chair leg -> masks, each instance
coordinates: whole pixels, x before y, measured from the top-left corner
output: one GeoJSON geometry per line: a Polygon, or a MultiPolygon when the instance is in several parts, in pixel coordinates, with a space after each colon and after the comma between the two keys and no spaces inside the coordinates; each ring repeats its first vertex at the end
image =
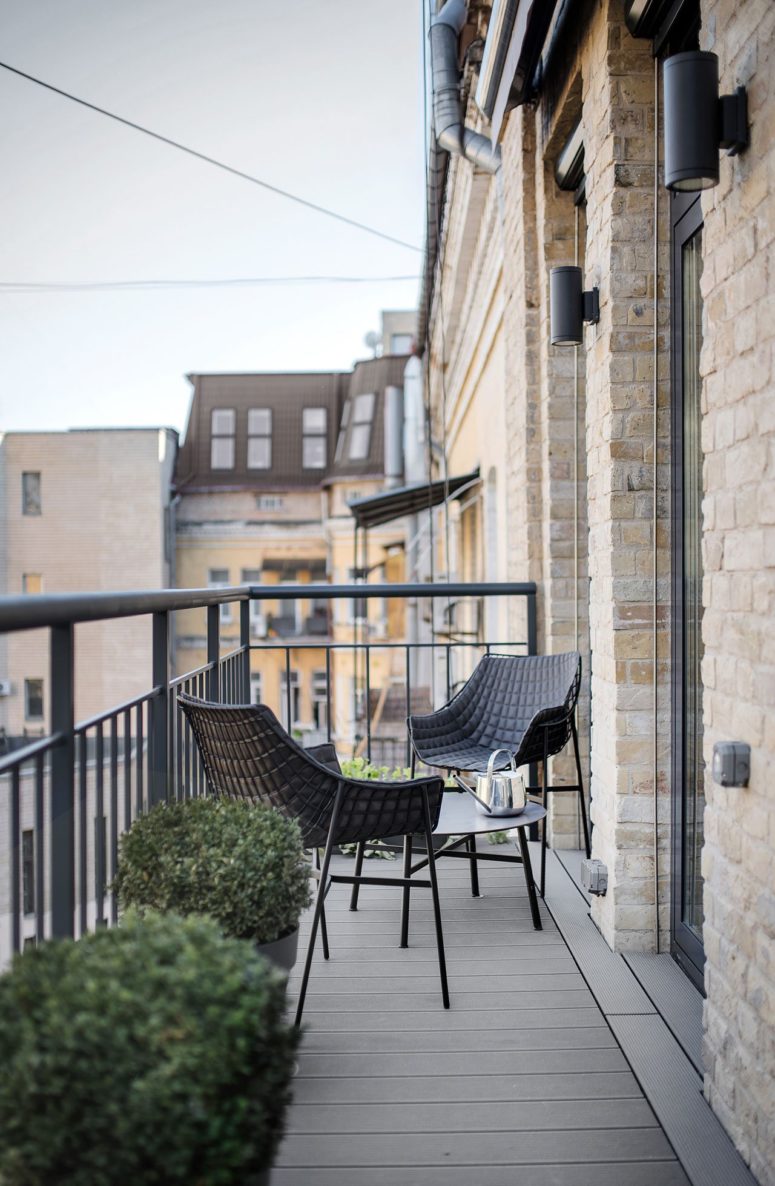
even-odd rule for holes
{"type": "MultiPolygon", "coordinates": [[[[354,876],[359,877],[361,876],[365,851],[365,840],[357,843],[354,876]]],[[[350,911],[357,911],[358,907],[359,892],[360,886],[358,882],[354,882],[351,892],[350,907],[350,911]]]]}
{"type": "Polygon", "coordinates": [[[580,759],[578,738],[575,717],[571,721],[571,726],[577,772],[581,816],[584,835],[586,857],[591,858],[591,847],[585,800],[584,787],[580,759]]]}
{"type": "MultiPolygon", "coordinates": [[[[329,960],[330,956],[325,910],[324,902],[321,911],[320,925],[323,955],[325,960],[329,960]]],[[[317,869],[320,870],[320,849],[315,847],[315,864],[317,869]]]]}
{"type": "MultiPolygon", "coordinates": [[[[404,885],[402,892],[402,904],[401,925],[400,948],[408,948],[408,934],[410,899],[410,886],[404,885]]],[[[405,834],[403,841],[403,878],[409,878],[411,874],[411,866],[413,843],[412,834],[405,834]]]]}
{"type": "Polygon", "coordinates": [[[328,873],[334,846],[334,840],[343,793],[344,783],[339,789],[334,803],[328,835],[320,872],[320,878],[302,979],[295,1018],[296,1028],[300,1026],[307,989],[317,932],[323,910],[327,886],[328,873]]]}
{"type": "Polygon", "coordinates": [[[471,889],[472,896],[479,897],[480,893],[478,874],[478,865],[475,857],[476,851],[476,840],[474,835],[467,837],[466,843],[466,847],[469,853],[474,854],[472,859],[469,862],[471,889]]]}
{"type": "Polygon", "coordinates": [[[542,806],[547,813],[542,822],[541,854],[540,871],[540,894],[543,900],[545,896],[545,873],[547,844],[548,804],[547,790],[548,780],[548,731],[544,729],[544,747],[542,767],[542,806]]]}
{"type": "Polygon", "coordinates": [[[519,827],[517,831],[524,873],[534,929],[542,931],[542,924],[539,911],[532,868],[527,840],[524,827],[519,827]]]}
{"type": "Polygon", "coordinates": [[[440,905],[433,839],[431,818],[427,791],[422,790],[425,822],[425,831],[428,859],[428,868],[430,876],[433,900],[440,977],[442,990],[442,997],[444,1008],[450,1007],[440,905]]]}

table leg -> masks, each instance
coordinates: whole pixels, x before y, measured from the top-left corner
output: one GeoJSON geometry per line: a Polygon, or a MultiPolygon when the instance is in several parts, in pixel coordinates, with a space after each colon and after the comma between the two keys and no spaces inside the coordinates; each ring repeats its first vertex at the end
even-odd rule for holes
{"type": "MultiPolygon", "coordinates": [[[[471,888],[472,896],[479,897],[480,893],[478,874],[478,867],[476,859],[469,860],[471,888]]],[[[469,853],[474,854],[474,859],[476,852],[476,837],[472,835],[466,839],[466,847],[469,853]]]]}
{"type": "Polygon", "coordinates": [[[517,830],[520,849],[534,928],[542,931],[542,924],[539,911],[528,845],[524,827],[519,827],[517,830]]]}
{"type": "MultiPolygon", "coordinates": [[[[402,892],[402,902],[401,925],[400,948],[408,948],[408,934],[410,899],[410,886],[404,885],[402,892]]],[[[403,878],[411,878],[412,850],[413,846],[411,834],[405,834],[403,842],[403,878]]]]}

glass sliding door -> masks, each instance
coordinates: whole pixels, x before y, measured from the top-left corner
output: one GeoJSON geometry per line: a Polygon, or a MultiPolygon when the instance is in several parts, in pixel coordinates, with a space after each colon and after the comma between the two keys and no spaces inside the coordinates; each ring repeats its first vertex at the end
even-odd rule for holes
{"type": "Polygon", "coordinates": [[[703,840],[704,778],[701,663],[702,659],[702,472],[700,351],[702,343],[702,218],[699,194],[672,197],[672,595],[672,681],[673,733],[672,744],[673,844],[672,933],[674,953],[692,978],[701,983],[704,959],[701,858],[703,840]]]}

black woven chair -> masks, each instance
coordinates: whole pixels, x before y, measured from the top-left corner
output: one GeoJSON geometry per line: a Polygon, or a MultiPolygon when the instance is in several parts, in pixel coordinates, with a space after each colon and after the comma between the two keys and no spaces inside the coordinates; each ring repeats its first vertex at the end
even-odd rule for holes
{"type": "MultiPolygon", "coordinates": [[[[359,867],[354,875],[328,873],[334,847],[343,843],[365,842],[395,835],[423,832],[432,855],[432,832],[438,821],[444,787],[443,778],[433,776],[402,783],[354,780],[343,777],[332,745],[305,750],[293,741],[266,705],[225,706],[211,703],[180,693],[177,699],[190,724],[201,755],[209,787],[215,795],[267,804],[299,823],[305,845],[316,850],[324,846],[322,862],[314,872],[319,883],[296,1015],[296,1024],[300,1024],[318,928],[322,924],[324,958],[329,958],[324,911],[325,897],[332,882],[404,886],[407,879],[362,876],[359,867]]],[[[434,859],[428,865],[429,879],[410,883],[432,889],[440,977],[444,1007],[449,1008],[449,999],[438,888],[434,859]]]]}
{"type": "MultiPolygon", "coordinates": [[[[407,718],[412,748],[412,774],[416,760],[458,776],[463,772],[486,769],[490,755],[497,749],[507,751],[495,768],[502,769],[510,764],[507,754],[513,755],[517,767],[542,761],[542,784],[528,788],[530,793],[541,793],[544,809],[550,793],[569,792],[578,794],[587,857],[591,852],[575,716],[581,677],[581,659],[577,651],[553,655],[531,656],[489,655],[482,658],[468,681],[452,700],[432,714],[407,718]],[[572,738],[578,779],[574,785],[548,785],[548,758],[559,753],[572,738]]],[[[546,818],[542,826],[540,893],[545,893],[546,818]]]]}

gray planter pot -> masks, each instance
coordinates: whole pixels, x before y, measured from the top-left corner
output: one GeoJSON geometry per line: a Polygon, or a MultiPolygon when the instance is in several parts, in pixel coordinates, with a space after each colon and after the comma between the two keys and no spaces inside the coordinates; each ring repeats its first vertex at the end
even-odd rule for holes
{"type": "Polygon", "coordinates": [[[299,930],[297,928],[287,935],[270,943],[264,944],[256,944],[256,948],[259,953],[265,956],[278,967],[282,970],[290,972],[296,963],[298,947],[299,930]]]}

